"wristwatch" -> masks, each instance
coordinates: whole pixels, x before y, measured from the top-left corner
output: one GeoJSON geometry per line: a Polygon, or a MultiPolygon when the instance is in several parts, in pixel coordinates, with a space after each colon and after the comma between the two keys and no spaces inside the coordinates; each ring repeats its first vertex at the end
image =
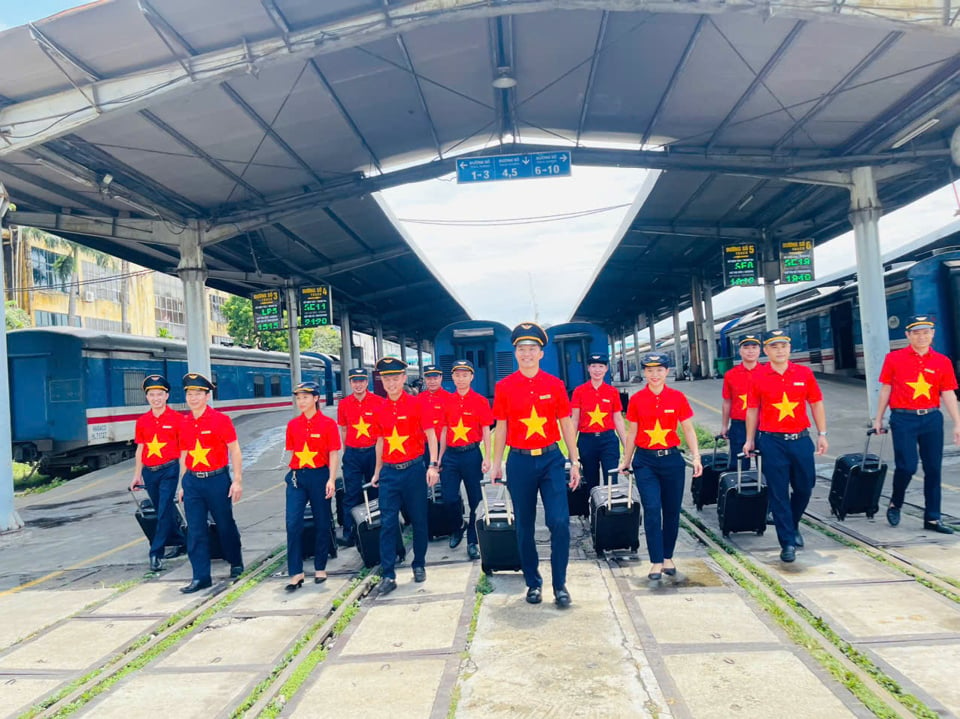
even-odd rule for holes
{"type": "Polygon", "coordinates": [[[818,431],[818,436],[826,437],[828,433],[827,431],[818,431]]]}
{"type": "Polygon", "coordinates": [[[432,468],[436,468],[439,466],[438,462],[434,461],[432,461],[429,463],[429,467],[432,468]]]}

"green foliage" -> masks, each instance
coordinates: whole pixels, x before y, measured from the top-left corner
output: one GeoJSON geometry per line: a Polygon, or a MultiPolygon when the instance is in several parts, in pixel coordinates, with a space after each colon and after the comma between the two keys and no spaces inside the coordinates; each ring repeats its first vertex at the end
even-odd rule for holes
{"type": "Polygon", "coordinates": [[[172,339],[173,337],[172,333],[168,329],[164,327],[157,328],[157,337],[159,338],[172,339]]]}
{"type": "MultiPolygon", "coordinates": [[[[709,429],[701,425],[695,423],[694,427],[697,438],[698,448],[702,451],[706,448],[712,449],[716,443],[713,432],[709,429]]],[[[687,450],[686,441],[682,431],[678,431],[681,446],[685,451],[687,450]]],[[[725,445],[725,440],[721,440],[721,446],[725,445]]]]}
{"type": "MultiPolygon", "coordinates": [[[[247,298],[232,295],[223,305],[221,311],[223,315],[227,320],[227,332],[237,345],[249,346],[264,350],[288,352],[289,348],[288,336],[287,331],[256,332],[254,328],[252,302],[247,298]]],[[[299,338],[301,349],[311,348],[314,341],[314,329],[304,329],[299,331],[299,338]]]]}
{"type": "Polygon", "coordinates": [[[24,310],[20,308],[14,300],[9,300],[5,302],[5,310],[6,330],[19,329],[32,326],[32,323],[29,314],[24,310]]]}
{"type": "MultiPolygon", "coordinates": [[[[308,348],[312,351],[337,355],[341,354],[341,343],[340,332],[333,327],[329,326],[320,327],[314,328],[312,332],[312,342],[308,348]]],[[[302,332],[301,335],[301,347],[305,348],[303,341],[302,332]]]]}

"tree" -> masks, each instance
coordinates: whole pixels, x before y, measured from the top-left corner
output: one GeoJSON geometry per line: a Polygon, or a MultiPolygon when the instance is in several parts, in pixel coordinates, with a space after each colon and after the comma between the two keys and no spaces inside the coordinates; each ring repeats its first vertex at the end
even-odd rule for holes
{"type": "MultiPolygon", "coordinates": [[[[236,344],[255,347],[265,350],[289,352],[289,344],[286,331],[278,331],[256,332],[253,320],[252,302],[247,298],[232,295],[222,306],[221,312],[227,320],[227,331],[236,344]]],[[[311,348],[313,341],[313,331],[309,329],[300,330],[299,336],[301,349],[311,348]]]]}
{"type": "Polygon", "coordinates": [[[327,354],[339,355],[341,352],[341,343],[340,332],[335,328],[331,326],[318,327],[313,329],[313,340],[309,350],[327,354]]]}
{"type": "Polygon", "coordinates": [[[32,326],[32,323],[29,314],[18,306],[14,300],[8,300],[5,304],[6,330],[19,329],[32,326]]]}

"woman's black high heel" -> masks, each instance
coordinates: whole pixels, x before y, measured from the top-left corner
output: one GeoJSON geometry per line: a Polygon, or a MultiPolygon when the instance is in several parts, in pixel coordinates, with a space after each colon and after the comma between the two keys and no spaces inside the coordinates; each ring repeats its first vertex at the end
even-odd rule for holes
{"type": "Polygon", "coordinates": [[[289,592],[293,592],[302,587],[304,581],[302,577],[295,583],[288,583],[285,587],[285,591],[289,592]]]}

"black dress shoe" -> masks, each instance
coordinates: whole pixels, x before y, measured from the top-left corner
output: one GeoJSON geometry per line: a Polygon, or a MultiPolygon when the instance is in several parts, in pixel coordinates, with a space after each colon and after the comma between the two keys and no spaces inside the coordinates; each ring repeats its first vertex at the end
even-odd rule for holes
{"type": "Polygon", "coordinates": [[[925,530],[932,531],[943,534],[954,534],[954,529],[938,521],[931,522],[925,521],[923,526],[925,530]]]}
{"type": "Polygon", "coordinates": [[[663,575],[664,574],[671,577],[676,575],[677,571],[676,567],[664,567],[663,571],[663,575]]]}
{"type": "Polygon", "coordinates": [[[386,577],[381,579],[381,580],[377,586],[378,594],[380,596],[384,596],[395,590],[397,586],[395,579],[386,577]]]}
{"type": "Polygon", "coordinates": [[[355,541],[352,537],[348,538],[343,538],[337,537],[336,542],[337,546],[346,548],[355,546],[355,541]]]}
{"type": "Polygon", "coordinates": [[[303,577],[294,583],[289,583],[285,585],[284,589],[288,592],[293,592],[301,588],[304,582],[303,577]]]}
{"type": "Polygon", "coordinates": [[[662,576],[661,572],[652,572],[648,573],[648,579],[651,581],[657,581],[661,580],[662,576]]]}
{"type": "Polygon", "coordinates": [[[789,563],[794,562],[796,558],[796,547],[793,545],[787,545],[782,548],[780,555],[780,558],[782,562],[789,563]]]}
{"type": "Polygon", "coordinates": [[[480,558],[480,553],[477,544],[472,544],[468,544],[467,550],[468,558],[472,560],[476,560],[480,558]]]}
{"type": "Polygon", "coordinates": [[[328,576],[315,576],[314,579],[314,583],[317,584],[321,584],[327,581],[328,576]]]}
{"type": "Polygon", "coordinates": [[[449,543],[449,547],[453,549],[459,546],[462,540],[463,536],[463,527],[459,530],[450,535],[449,543]]]}
{"type": "Polygon", "coordinates": [[[180,589],[181,592],[185,594],[193,593],[211,587],[212,583],[211,579],[201,580],[197,580],[195,579],[188,585],[180,589]]]}
{"type": "Polygon", "coordinates": [[[232,565],[230,572],[230,578],[233,579],[239,578],[243,574],[244,570],[244,565],[232,565]]]}
{"type": "Polygon", "coordinates": [[[798,528],[795,532],[795,547],[799,549],[804,547],[804,540],[798,528]]]}
{"type": "Polygon", "coordinates": [[[168,550],[163,559],[172,559],[186,554],[186,545],[181,544],[174,547],[168,550]]]}
{"type": "Polygon", "coordinates": [[[538,604],[542,602],[542,589],[539,587],[529,587],[526,594],[526,602],[530,604],[538,604]]]}
{"type": "Polygon", "coordinates": [[[555,603],[557,607],[562,609],[569,608],[572,602],[571,596],[565,587],[563,587],[555,590],[555,603]]]}
{"type": "Polygon", "coordinates": [[[423,583],[426,579],[426,573],[424,567],[417,566],[412,568],[413,570],[414,581],[418,583],[423,583]]]}
{"type": "Polygon", "coordinates": [[[899,525],[901,512],[899,508],[890,506],[886,512],[886,517],[889,525],[895,527],[899,525]]]}
{"type": "Polygon", "coordinates": [[[153,555],[150,558],[150,567],[151,571],[158,572],[163,569],[163,564],[162,560],[159,556],[153,555]]]}

